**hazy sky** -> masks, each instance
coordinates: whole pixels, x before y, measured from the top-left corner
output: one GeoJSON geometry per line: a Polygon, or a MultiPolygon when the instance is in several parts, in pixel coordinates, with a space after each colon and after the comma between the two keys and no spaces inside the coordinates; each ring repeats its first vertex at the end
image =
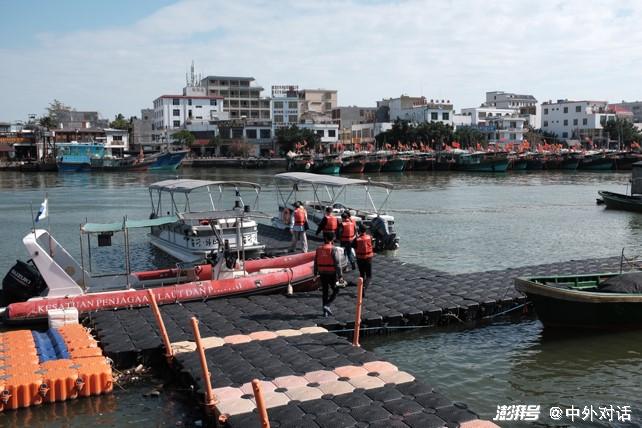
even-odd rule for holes
{"type": "Polygon", "coordinates": [[[337,88],[339,105],[373,106],[378,99],[405,94],[452,100],[457,110],[481,104],[485,91],[498,90],[532,94],[540,101],[556,99],[642,100],[642,0],[563,0],[321,1],[272,1],[148,0],[70,1],[0,0],[0,121],[25,119],[30,112],[41,115],[50,101],[56,98],[80,110],[97,110],[107,118],[121,112],[127,116],[138,115],[160,95],[178,93],[185,84],[185,73],[193,59],[202,75],[230,75],[253,76],[268,96],[271,84],[298,84],[300,88],[337,88]]]}

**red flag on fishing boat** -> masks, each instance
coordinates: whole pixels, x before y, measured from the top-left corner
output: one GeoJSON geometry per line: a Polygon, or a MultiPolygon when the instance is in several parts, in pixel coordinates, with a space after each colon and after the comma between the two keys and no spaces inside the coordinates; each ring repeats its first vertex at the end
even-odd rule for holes
{"type": "Polygon", "coordinates": [[[460,149],[460,143],[456,141],[455,141],[453,142],[452,143],[452,147],[455,148],[460,149]]]}
{"type": "Polygon", "coordinates": [[[477,143],[476,145],[476,149],[479,151],[483,150],[482,149],[482,147],[480,143],[477,143]]]}

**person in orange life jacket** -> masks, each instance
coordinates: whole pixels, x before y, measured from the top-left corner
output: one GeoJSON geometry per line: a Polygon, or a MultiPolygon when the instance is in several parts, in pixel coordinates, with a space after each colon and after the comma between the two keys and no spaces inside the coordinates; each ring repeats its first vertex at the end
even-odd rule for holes
{"type": "Polygon", "coordinates": [[[338,220],[332,213],[332,207],[329,206],[325,208],[325,213],[324,217],[321,221],[317,229],[316,234],[317,236],[321,232],[332,232],[336,235],[338,227],[338,220]]]}
{"type": "Polygon", "coordinates": [[[338,230],[338,234],[341,245],[344,249],[344,253],[350,262],[351,264],[352,270],[356,269],[354,257],[352,249],[353,247],[353,242],[356,237],[356,225],[355,221],[351,217],[349,211],[345,210],[341,215],[342,221],[339,225],[338,230]]]}
{"type": "Polygon", "coordinates": [[[298,241],[302,241],[302,248],[303,252],[308,252],[308,246],[306,233],[307,219],[307,213],[301,202],[297,201],[294,205],[295,209],[293,213],[290,217],[290,231],[292,235],[292,239],[290,248],[295,251],[297,246],[298,241]]]}
{"type": "Polygon", "coordinates": [[[338,290],[336,285],[337,281],[343,281],[340,262],[340,254],[337,248],[333,246],[334,233],[330,232],[324,232],[324,244],[317,248],[314,261],[314,274],[319,276],[322,288],[322,299],[323,313],[324,317],[333,314],[329,306],[336,297],[338,290]],[[332,295],[329,294],[330,288],[332,289],[332,295]]]}
{"type": "Polygon", "coordinates": [[[359,235],[354,242],[354,247],[356,250],[357,263],[359,270],[359,276],[364,280],[364,295],[372,277],[372,259],[374,256],[372,241],[371,236],[366,231],[366,226],[363,224],[359,224],[359,235]]]}

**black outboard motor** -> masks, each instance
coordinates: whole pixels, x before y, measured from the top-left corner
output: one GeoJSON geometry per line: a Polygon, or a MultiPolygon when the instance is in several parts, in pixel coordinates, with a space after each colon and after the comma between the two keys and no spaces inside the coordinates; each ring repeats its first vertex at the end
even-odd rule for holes
{"type": "Polygon", "coordinates": [[[398,240],[395,233],[389,233],[386,222],[382,217],[375,217],[371,222],[370,228],[374,242],[374,247],[375,251],[390,250],[396,250],[398,247],[398,240]]]}
{"type": "Polygon", "coordinates": [[[41,275],[35,266],[29,262],[25,262],[17,260],[16,264],[11,268],[4,278],[2,283],[4,300],[6,304],[26,301],[30,298],[41,295],[47,286],[41,275]]]}

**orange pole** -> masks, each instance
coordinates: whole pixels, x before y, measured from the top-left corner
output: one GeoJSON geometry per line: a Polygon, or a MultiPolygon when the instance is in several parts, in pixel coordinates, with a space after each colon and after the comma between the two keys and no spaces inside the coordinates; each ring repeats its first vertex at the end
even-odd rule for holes
{"type": "Polygon", "coordinates": [[[148,296],[151,308],[154,315],[157,323],[159,327],[162,340],[164,344],[166,351],[165,355],[169,362],[173,359],[173,350],[158,306],[154,295],[152,290],[148,290],[148,296]]]}
{"type": "Polygon", "coordinates": [[[200,333],[196,317],[192,317],[191,319],[194,336],[203,374],[203,379],[205,388],[206,398],[205,405],[208,410],[214,410],[214,406],[218,403],[212,389],[210,377],[210,373],[207,366],[204,349],[202,345],[200,333]]]}
{"type": "Polygon", "coordinates": [[[265,404],[264,397],[263,397],[260,383],[258,379],[252,379],[252,386],[255,398],[257,408],[261,425],[262,428],[270,428],[267,410],[265,404]]]}
{"type": "Polygon", "coordinates": [[[353,346],[360,346],[359,342],[359,338],[361,322],[361,316],[363,296],[363,278],[359,277],[357,285],[357,299],[356,310],[355,325],[353,339],[353,346]]]}

